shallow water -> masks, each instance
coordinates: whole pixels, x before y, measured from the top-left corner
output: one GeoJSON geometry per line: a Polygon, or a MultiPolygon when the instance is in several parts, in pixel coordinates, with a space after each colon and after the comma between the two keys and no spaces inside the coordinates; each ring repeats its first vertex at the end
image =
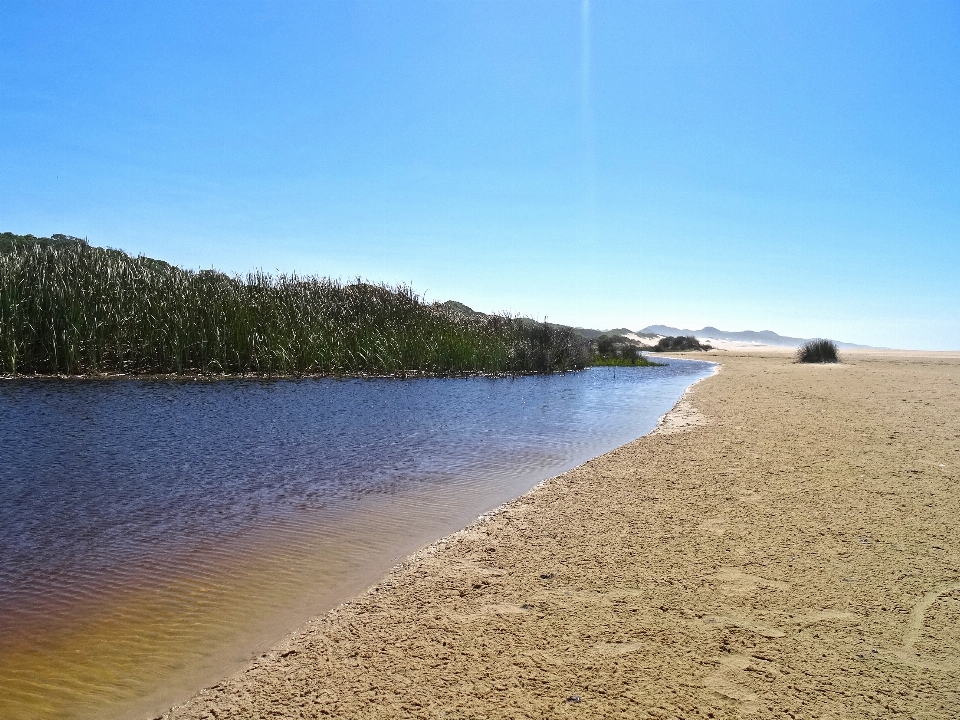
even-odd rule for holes
{"type": "Polygon", "coordinates": [[[144,717],[184,697],[246,661],[308,617],[323,612],[380,577],[396,561],[424,543],[448,533],[543,480],[650,431],[688,385],[711,372],[708,363],[673,360],[658,368],[595,368],[581,373],[509,379],[319,380],[185,382],[157,381],[7,381],[0,389],[0,717],[35,718],[144,717]]]}

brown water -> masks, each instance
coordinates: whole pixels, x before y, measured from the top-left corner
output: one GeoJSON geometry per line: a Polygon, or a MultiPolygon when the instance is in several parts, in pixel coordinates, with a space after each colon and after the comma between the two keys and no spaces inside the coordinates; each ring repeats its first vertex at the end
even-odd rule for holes
{"type": "Polygon", "coordinates": [[[647,432],[689,384],[710,372],[707,363],[674,361],[662,368],[596,369],[569,375],[510,379],[316,380],[262,382],[10,381],[0,387],[0,719],[149,717],[246,662],[312,615],[321,614],[372,582],[414,548],[450,532],[545,479],[647,432]]]}

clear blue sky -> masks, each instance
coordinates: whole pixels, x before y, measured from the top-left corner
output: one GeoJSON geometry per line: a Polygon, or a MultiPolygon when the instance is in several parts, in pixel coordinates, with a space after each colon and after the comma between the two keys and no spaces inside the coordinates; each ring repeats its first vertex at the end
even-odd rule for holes
{"type": "Polygon", "coordinates": [[[960,349],[960,5],[956,2],[610,2],[266,2],[0,2],[0,230],[37,234],[66,233],[188,266],[243,271],[257,268],[410,283],[430,299],[457,299],[484,311],[504,310],[594,327],[712,324],[727,330],[760,329],[885,346],[960,349]]]}

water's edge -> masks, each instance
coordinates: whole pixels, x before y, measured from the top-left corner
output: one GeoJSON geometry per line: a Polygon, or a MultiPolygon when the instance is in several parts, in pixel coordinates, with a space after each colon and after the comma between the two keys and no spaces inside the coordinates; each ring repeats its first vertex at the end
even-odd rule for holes
{"type": "Polygon", "coordinates": [[[512,506],[525,500],[557,481],[572,470],[649,436],[664,432],[671,418],[677,417],[698,383],[712,378],[721,372],[722,362],[694,360],[712,366],[710,374],[692,381],[683,391],[670,410],[659,417],[654,428],[639,436],[605,452],[574,464],[551,477],[541,480],[524,492],[505,501],[495,501],[478,515],[439,537],[422,538],[412,547],[396,553],[392,558],[369,567],[369,571],[357,580],[355,589],[337,594],[337,598],[330,602],[326,611],[318,613],[259,647],[251,656],[228,672],[209,673],[197,678],[190,689],[182,688],[180,693],[172,693],[170,687],[140,700],[118,713],[104,716],[108,720],[176,720],[176,712],[179,707],[220,681],[241,674],[250,668],[256,658],[280,652],[308,627],[317,624],[332,613],[362,597],[375,592],[393,578],[406,572],[458,536],[482,530],[484,524],[512,506]]]}

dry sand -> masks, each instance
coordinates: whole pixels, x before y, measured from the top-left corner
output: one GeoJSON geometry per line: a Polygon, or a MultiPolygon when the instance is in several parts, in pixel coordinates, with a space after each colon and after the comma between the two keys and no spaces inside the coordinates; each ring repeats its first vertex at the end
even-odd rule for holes
{"type": "Polygon", "coordinates": [[[697,385],[679,406],[686,415],[647,436],[549,481],[466,530],[426,548],[357,599],[307,625],[247,670],[172,710],[173,718],[390,718],[733,717],[854,718],[877,717],[955,718],[960,716],[960,548],[955,529],[960,512],[960,355],[847,352],[842,366],[796,365],[782,353],[737,355],[718,353],[723,371],[697,385]]]}

